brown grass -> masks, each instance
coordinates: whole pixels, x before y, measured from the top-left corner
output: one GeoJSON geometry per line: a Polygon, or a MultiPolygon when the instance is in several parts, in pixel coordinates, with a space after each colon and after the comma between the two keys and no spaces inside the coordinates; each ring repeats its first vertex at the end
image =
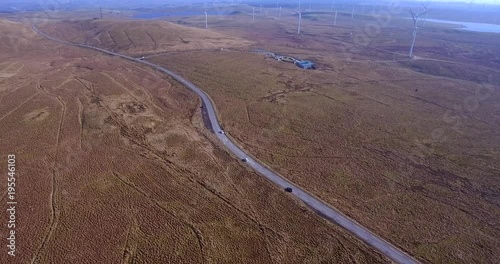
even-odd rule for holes
{"type": "Polygon", "coordinates": [[[152,53],[179,51],[214,49],[233,47],[243,47],[248,46],[251,42],[219,32],[187,27],[162,21],[153,21],[149,22],[139,21],[99,20],[89,20],[85,21],[64,21],[57,23],[51,23],[42,28],[50,35],[73,42],[84,43],[132,55],[144,55],[152,53]]]}
{"type": "MultiPolygon", "coordinates": [[[[12,76],[0,80],[0,119],[0,155],[3,164],[7,154],[16,153],[19,182],[18,197],[18,253],[15,263],[57,263],[136,263],[321,263],[379,263],[387,260],[337,226],[328,223],[261,177],[246,169],[224,151],[203,127],[198,98],[179,84],[156,72],[125,61],[86,50],[63,46],[28,33],[21,35],[17,32],[29,32],[29,25],[9,23],[9,30],[17,33],[21,41],[16,54],[10,45],[0,54],[4,65],[18,64],[25,66],[12,76]]],[[[0,254],[0,263],[13,262],[6,254],[0,254]]],[[[6,187],[6,178],[2,177],[0,184],[6,187]]],[[[6,222],[6,213],[0,219],[6,222]]]]}
{"type": "MultiPolygon", "coordinates": [[[[428,29],[421,32],[422,39],[418,47],[420,59],[410,61],[404,58],[402,30],[397,28],[382,37],[374,39],[369,47],[354,45],[344,31],[358,32],[357,27],[333,29],[325,25],[309,23],[304,25],[304,35],[292,35],[293,20],[276,22],[266,21],[245,24],[243,19],[221,21],[215,28],[253,41],[266,49],[316,61],[321,69],[316,71],[304,71],[290,64],[281,63],[256,54],[222,51],[164,55],[153,60],[176,71],[206,90],[214,100],[226,131],[254,155],[289,179],[315,194],[422,260],[440,263],[495,263],[499,249],[499,221],[500,161],[498,157],[500,116],[497,47],[489,44],[499,36],[493,35],[428,29]],[[490,94],[482,98],[477,108],[470,105],[476,94],[490,94]],[[473,51],[489,45],[481,54],[473,51]],[[391,37],[395,44],[387,47],[391,37]],[[442,36],[435,40],[430,36],[442,36]]],[[[197,20],[186,19],[185,23],[197,24],[197,20]]]]}

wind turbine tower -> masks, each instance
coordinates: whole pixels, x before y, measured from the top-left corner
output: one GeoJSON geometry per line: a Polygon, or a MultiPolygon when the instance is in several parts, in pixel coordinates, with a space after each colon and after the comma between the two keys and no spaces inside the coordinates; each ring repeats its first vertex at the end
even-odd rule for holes
{"type": "Polygon", "coordinates": [[[206,11],[204,12],[205,16],[205,23],[206,21],[205,26],[206,30],[208,27],[208,15],[206,11]]]}
{"type": "Polygon", "coordinates": [[[299,35],[301,31],[301,19],[302,15],[301,12],[298,12],[299,17],[298,20],[298,31],[297,29],[298,33],[299,35]]]}
{"type": "Polygon", "coordinates": [[[413,38],[409,54],[409,57],[412,58],[413,56],[413,51],[417,33],[418,27],[418,23],[422,20],[421,17],[427,13],[428,13],[429,10],[426,9],[426,10],[419,14],[417,14],[410,9],[409,11],[412,17],[414,26],[413,31],[413,38]]]}

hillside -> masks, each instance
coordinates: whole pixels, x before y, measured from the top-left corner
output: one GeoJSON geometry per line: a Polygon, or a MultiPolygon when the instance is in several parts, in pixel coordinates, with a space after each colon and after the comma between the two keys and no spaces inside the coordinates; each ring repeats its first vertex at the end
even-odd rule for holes
{"type": "Polygon", "coordinates": [[[201,50],[249,46],[251,42],[237,37],[233,37],[225,34],[210,30],[188,27],[172,23],[161,21],[144,21],[132,20],[128,21],[96,20],[88,20],[84,21],[63,21],[55,23],[48,23],[40,28],[48,34],[68,41],[87,44],[132,55],[178,51],[201,50]]]}
{"type": "MultiPolygon", "coordinates": [[[[16,199],[19,204],[17,211],[17,257],[11,258],[6,254],[0,254],[0,263],[265,263],[386,263],[386,259],[338,227],[327,222],[285,193],[243,166],[225,152],[203,126],[199,99],[184,87],[159,73],[132,63],[87,50],[57,44],[32,33],[29,25],[0,21],[2,36],[0,74],[0,162],[7,165],[6,155],[16,154],[18,181],[16,199]]],[[[0,186],[7,186],[7,177],[0,177],[0,186]]],[[[0,220],[6,224],[8,215],[3,213],[0,220]]],[[[3,194],[0,201],[4,205],[8,198],[3,194]]],[[[2,235],[7,228],[2,224],[2,235]]]]}

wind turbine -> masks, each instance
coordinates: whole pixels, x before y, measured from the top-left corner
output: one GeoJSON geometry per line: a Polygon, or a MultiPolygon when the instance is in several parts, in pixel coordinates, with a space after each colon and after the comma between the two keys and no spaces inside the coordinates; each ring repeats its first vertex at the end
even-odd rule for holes
{"type": "Polygon", "coordinates": [[[300,34],[301,28],[301,23],[302,13],[301,12],[297,13],[299,14],[298,27],[298,34],[300,34]]]}
{"type": "Polygon", "coordinates": [[[481,10],[480,17],[483,17],[484,15],[484,11],[486,6],[486,2],[483,2],[482,8],[483,7],[481,10]]]}
{"type": "Polygon", "coordinates": [[[282,12],[282,8],[280,5],[279,10],[279,18],[281,18],[282,12]]]}
{"type": "Polygon", "coordinates": [[[206,21],[205,26],[206,30],[208,27],[208,15],[206,11],[204,12],[205,16],[205,23],[206,21]]]}
{"type": "Polygon", "coordinates": [[[301,26],[302,12],[300,11],[295,11],[293,12],[298,14],[298,24],[297,33],[300,34],[301,30],[301,26]]]}
{"type": "Polygon", "coordinates": [[[255,7],[253,7],[252,18],[253,21],[255,21],[255,7]]]}
{"type": "MultiPolygon", "coordinates": [[[[409,11],[412,16],[414,26],[413,31],[413,39],[410,50],[409,55],[410,58],[414,57],[413,56],[413,50],[416,38],[418,27],[418,22],[422,20],[421,17],[430,11],[426,9],[424,11],[418,14],[416,13],[411,9],[409,11]]],[[[425,6],[424,7],[425,9],[425,6]]]]}
{"type": "MultiPolygon", "coordinates": [[[[422,27],[425,27],[427,17],[427,13],[425,13],[424,16],[423,20],[422,27]]],[[[424,2],[426,3],[422,3],[422,5],[425,11],[426,9],[427,11],[427,7],[429,3],[429,1],[424,2]]]]}
{"type": "Polygon", "coordinates": [[[334,22],[334,26],[336,26],[337,18],[337,10],[335,10],[334,22]]]}

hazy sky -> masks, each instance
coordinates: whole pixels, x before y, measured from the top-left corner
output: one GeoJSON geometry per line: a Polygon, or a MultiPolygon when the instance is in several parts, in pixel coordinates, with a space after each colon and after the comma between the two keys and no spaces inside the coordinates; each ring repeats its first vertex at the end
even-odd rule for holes
{"type": "MultiPolygon", "coordinates": [[[[247,2],[256,3],[263,3],[267,2],[271,4],[276,4],[276,0],[0,0],[0,7],[7,8],[15,7],[38,6],[47,6],[60,4],[60,6],[66,6],[70,5],[83,6],[88,5],[97,6],[101,5],[107,7],[116,6],[117,8],[122,7],[146,7],[144,8],[160,6],[167,4],[180,4],[203,3],[204,1],[208,4],[216,3],[220,4],[229,3],[243,3],[247,2]]],[[[301,0],[303,5],[319,3],[330,3],[335,2],[339,4],[347,4],[350,2],[362,3],[369,4],[367,3],[392,2],[400,1],[398,0],[301,0]]],[[[421,0],[412,2],[462,2],[466,3],[473,2],[478,5],[485,3],[496,4],[500,4],[500,0],[421,0]]],[[[279,3],[292,5],[299,2],[299,0],[278,0],[279,3]]],[[[411,2],[407,0],[400,0],[402,2],[411,2]]]]}
{"type": "MultiPolygon", "coordinates": [[[[218,2],[223,2],[227,3],[236,2],[234,3],[243,2],[247,2],[243,0],[16,0],[1,0],[1,2],[7,2],[30,3],[51,3],[55,2],[60,3],[83,3],[87,2],[92,4],[102,2],[114,2],[121,3],[126,2],[139,4],[142,3],[170,3],[183,3],[181,2],[190,3],[201,3],[204,1],[207,3],[218,2]]],[[[500,3],[500,0],[433,0],[429,2],[464,2],[468,3],[472,1],[477,4],[486,2],[491,3],[500,3]]],[[[341,3],[342,2],[349,2],[349,0],[301,0],[303,4],[304,3],[335,2],[341,3]]],[[[251,2],[257,2],[255,1],[263,2],[276,3],[276,0],[248,0],[251,2]]],[[[279,2],[284,3],[289,3],[298,2],[299,0],[278,0],[279,2]]],[[[379,2],[376,0],[368,0],[364,2],[379,2]]],[[[382,0],[385,1],[396,1],[394,0],[382,0]]],[[[408,2],[403,0],[402,2],[408,2]]]]}

